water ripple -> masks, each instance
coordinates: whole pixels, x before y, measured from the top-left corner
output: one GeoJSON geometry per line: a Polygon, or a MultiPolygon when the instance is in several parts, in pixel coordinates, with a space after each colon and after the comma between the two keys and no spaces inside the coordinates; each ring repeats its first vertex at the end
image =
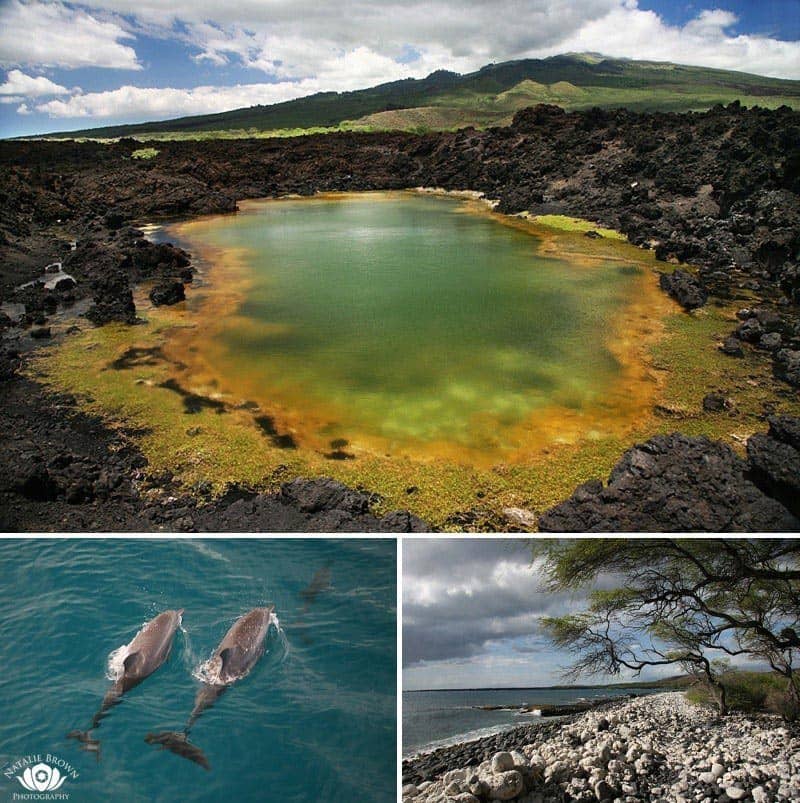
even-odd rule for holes
{"type": "Polygon", "coordinates": [[[274,796],[282,801],[336,801],[350,799],[375,803],[395,800],[395,541],[306,539],[152,540],[40,540],[0,541],[0,631],[4,637],[0,647],[0,765],[30,753],[56,753],[71,762],[81,775],[70,787],[78,801],[258,800],[274,796]],[[181,729],[192,707],[199,682],[192,676],[213,651],[234,620],[249,608],[274,603],[282,626],[271,631],[264,657],[248,676],[232,686],[196,724],[190,737],[209,756],[212,772],[144,743],[146,732],[181,729]],[[87,727],[110,683],[106,676],[109,653],[132,639],[143,624],[164,609],[186,608],[169,661],[115,706],[96,733],[102,740],[101,762],[64,737],[70,729],[87,727]],[[318,569],[331,561],[331,583],[309,607],[300,595],[318,569]]]}

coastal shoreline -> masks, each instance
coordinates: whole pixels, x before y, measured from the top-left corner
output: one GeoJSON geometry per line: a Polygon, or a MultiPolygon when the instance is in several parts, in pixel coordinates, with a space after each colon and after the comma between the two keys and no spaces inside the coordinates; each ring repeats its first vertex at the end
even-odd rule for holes
{"type": "Polygon", "coordinates": [[[662,692],[623,702],[609,703],[582,714],[535,726],[522,726],[494,737],[444,748],[403,762],[403,803],[479,803],[490,800],[513,800],[526,803],[569,800],[608,801],[619,799],[632,803],[659,800],[680,803],[696,800],[743,800],[758,803],[789,803],[800,798],[800,723],[788,724],[775,715],[730,714],[723,718],[708,707],[690,704],[682,692],[662,692]]]}
{"type": "MultiPolygon", "coordinates": [[[[624,694],[566,704],[542,704],[514,707],[515,712],[525,710],[530,713],[538,709],[540,715],[523,724],[511,724],[492,734],[464,740],[429,749],[423,748],[403,758],[403,775],[405,783],[406,769],[423,780],[431,778],[432,767],[454,764],[466,757],[487,756],[525,740],[527,735],[531,739],[540,738],[541,734],[555,732],[567,722],[571,721],[581,714],[596,709],[607,709],[630,699],[635,695],[624,694]]],[[[506,706],[479,705],[471,707],[477,710],[511,710],[506,706]]]]}

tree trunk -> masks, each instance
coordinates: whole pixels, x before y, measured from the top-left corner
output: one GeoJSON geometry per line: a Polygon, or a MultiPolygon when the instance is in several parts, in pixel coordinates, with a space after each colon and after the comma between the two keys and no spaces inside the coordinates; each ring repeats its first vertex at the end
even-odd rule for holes
{"type": "Polygon", "coordinates": [[[725,717],[728,712],[725,686],[720,682],[716,681],[712,681],[712,685],[716,693],[717,703],[720,716],[725,717]]]}
{"type": "Polygon", "coordinates": [[[800,689],[798,689],[798,683],[800,682],[797,677],[796,673],[792,672],[789,677],[786,694],[787,698],[787,702],[783,714],[783,718],[788,722],[796,722],[800,714],[800,689]]]}

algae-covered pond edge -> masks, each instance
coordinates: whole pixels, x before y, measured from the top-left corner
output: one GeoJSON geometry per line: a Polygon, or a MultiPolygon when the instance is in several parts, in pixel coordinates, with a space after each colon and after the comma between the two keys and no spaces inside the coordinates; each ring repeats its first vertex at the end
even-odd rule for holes
{"type": "MultiPolygon", "coordinates": [[[[197,325],[192,316],[214,284],[216,266],[201,263],[201,280],[186,304],[152,310],[143,287],[136,292],[137,308],[146,325],[131,327],[113,324],[95,330],[84,323],[82,332],[71,337],[34,363],[35,376],[55,389],[74,392],[83,408],[126,430],[141,430],[134,439],[154,471],[168,469],[188,487],[208,480],[219,493],[232,481],[270,490],[295,476],[327,476],[378,493],[377,513],[402,507],[425,518],[432,526],[458,529],[458,512],[478,509],[498,527],[498,512],[507,507],[524,507],[538,513],[570,495],[577,485],[590,479],[605,478],[624,450],[633,444],[659,432],[680,430],[722,438],[741,450],[742,439],[761,427],[762,402],[769,398],[789,412],[798,406],[776,392],[768,372],[753,359],[733,361],[718,352],[714,345],[734,317],[734,309],[710,307],[690,315],[682,312],[657,289],[660,308],[658,336],[644,344],[646,369],[658,379],[651,407],[677,411],[674,417],[663,418],[651,412],[622,433],[577,443],[556,443],[541,452],[534,463],[512,462],[480,467],[444,461],[362,455],[356,460],[333,460],[276,446],[273,439],[287,434],[275,427],[264,410],[253,410],[245,399],[228,401],[218,387],[200,389],[168,384],[171,377],[168,363],[138,364],[129,372],[108,370],[108,365],[134,347],[158,348],[183,328],[197,325]],[[723,385],[733,389],[738,403],[735,416],[707,414],[702,408],[702,395],[723,385]],[[187,415],[186,392],[210,401],[187,415]]],[[[579,233],[563,234],[549,222],[538,229],[545,247],[552,247],[562,236],[590,251],[604,246],[606,237],[595,240],[582,236],[586,226],[598,232],[597,225],[585,221],[579,233]]],[[[492,212],[490,205],[471,194],[464,204],[472,213],[490,215],[503,224],[533,230],[537,223],[492,212]]],[[[655,262],[653,254],[624,243],[649,269],[655,287],[658,272],[673,267],[655,262]]],[[[242,209],[276,199],[241,202],[242,209]]],[[[636,312],[643,316],[651,312],[645,302],[636,312]]],[[[228,300],[235,305],[235,292],[228,300]]]]}
{"type": "MultiPolygon", "coordinates": [[[[176,361],[193,366],[192,381],[200,385],[212,383],[272,407],[271,415],[281,421],[282,429],[300,433],[300,443],[308,446],[313,421],[318,421],[332,440],[348,440],[358,451],[359,439],[353,437],[353,426],[362,443],[360,453],[406,455],[417,458],[443,457],[451,461],[485,465],[500,461],[517,462],[542,444],[576,439],[590,420],[595,420],[601,431],[616,428],[618,419],[629,418],[648,405],[653,392],[652,379],[641,370],[643,342],[657,336],[657,327],[640,312],[644,297],[659,314],[672,309],[651,278],[637,268],[638,251],[626,245],[627,254],[612,253],[605,244],[595,244],[581,237],[567,241],[549,231],[527,222],[490,213],[483,204],[464,198],[439,206],[439,201],[424,201],[423,216],[442,215],[433,226],[463,230],[462,214],[476,222],[465,225],[496,231],[497,222],[515,231],[507,237],[503,234],[479,260],[481,276],[498,276],[484,287],[485,278],[467,294],[460,286],[440,286],[434,272],[445,273],[450,284],[474,281],[474,266],[470,262],[470,238],[462,243],[463,231],[456,236],[458,253],[450,256],[453,267],[441,271],[440,264],[448,265],[447,244],[438,241],[433,265],[425,264],[430,255],[424,252],[418,255],[425,266],[421,271],[414,261],[417,255],[403,252],[404,264],[408,264],[406,284],[412,284],[417,298],[410,309],[404,309],[402,293],[407,291],[393,274],[379,295],[391,300],[391,309],[382,304],[362,318],[355,330],[336,347],[331,346],[345,329],[352,329],[360,311],[349,303],[357,298],[330,286],[329,276],[335,270],[336,258],[329,250],[313,251],[314,262],[302,264],[300,272],[294,263],[295,253],[290,250],[285,255],[289,268],[284,272],[291,277],[308,273],[313,279],[291,289],[283,304],[311,307],[318,296],[323,296],[322,323],[330,329],[328,319],[341,308],[339,325],[331,330],[319,345],[323,350],[323,364],[316,367],[316,377],[310,386],[308,380],[288,398],[281,396],[277,383],[290,384],[299,373],[310,373],[316,354],[306,346],[321,321],[307,316],[298,319],[282,317],[276,306],[280,301],[280,285],[274,282],[288,281],[277,275],[266,283],[267,299],[260,300],[264,295],[261,260],[281,263],[283,242],[275,242],[287,237],[282,221],[308,213],[308,226],[324,243],[327,232],[319,228],[318,215],[356,215],[354,230],[356,261],[352,261],[349,245],[345,247],[344,274],[334,282],[350,283],[352,275],[371,284],[384,281],[370,264],[366,272],[359,262],[364,246],[364,214],[368,215],[367,225],[371,224],[379,206],[379,226],[388,225],[388,249],[398,249],[395,227],[398,207],[415,209],[406,193],[384,192],[380,193],[338,193],[304,199],[288,199],[248,202],[237,218],[247,237],[236,236],[229,216],[203,218],[171,227],[166,233],[177,236],[181,243],[214,267],[213,315],[204,315],[198,334],[171,339],[170,350],[176,361]],[[509,426],[500,419],[486,427],[476,429],[478,418],[459,426],[458,415],[486,416],[493,407],[508,410],[509,403],[520,409],[519,392],[534,393],[541,401],[533,403],[544,406],[528,426],[526,415],[519,423],[538,430],[539,435],[509,426]],[[456,308],[461,316],[466,305],[472,305],[474,317],[454,321],[458,330],[484,327],[487,316],[499,319],[506,330],[516,317],[518,323],[502,334],[502,343],[495,342],[491,326],[480,336],[460,335],[456,344],[447,345],[450,336],[448,309],[456,308]],[[517,253],[515,266],[522,270],[522,287],[514,283],[515,292],[504,301],[495,282],[508,271],[503,260],[509,256],[497,248],[511,242],[525,246],[522,260],[517,253]],[[381,410],[368,409],[372,417],[371,431],[364,431],[364,419],[353,418],[353,405],[364,407],[362,392],[368,394],[374,407],[376,396],[375,380],[380,375],[391,382],[380,393],[390,397],[381,410]],[[561,302],[568,314],[548,323],[547,294],[552,298],[575,298],[578,304],[561,302]],[[269,253],[256,250],[251,254],[251,237],[260,238],[264,229],[277,225],[277,233],[269,239],[269,253]],[[551,328],[562,326],[583,336],[566,343],[549,343],[551,328]],[[587,373],[586,379],[581,378],[582,373],[604,371],[596,360],[613,360],[616,366],[612,385],[606,387],[602,374],[587,373]],[[269,354],[270,376],[251,376],[266,349],[269,354]],[[434,399],[427,395],[420,400],[420,380],[442,385],[434,399]],[[551,356],[561,350],[566,381],[555,374],[551,356]],[[520,370],[519,359],[524,359],[533,369],[530,379],[520,382],[515,377],[520,370]],[[253,316],[259,304],[270,307],[267,326],[253,316]],[[582,318],[596,318],[587,331],[579,330],[577,321],[572,320],[572,311],[582,318]],[[298,346],[306,349],[302,363],[283,358],[285,349],[291,355],[298,346]],[[393,342],[395,333],[400,338],[408,338],[399,354],[384,344],[393,342]],[[550,396],[543,396],[536,383],[540,378],[551,384],[550,396]],[[408,354],[417,354],[410,362],[428,365],[421,376],[417,367],[409,371],[408,354]],[[364,375],[368,381],[348,396],[347,388],[364,375]],[[254,352],[251,347],[243,359],[238,355],[252,339],[261,344],[254,352]],[[616,264],[617,259],[620,263],[619,271],[594,270],[598,266],[616,264]],[[344,418],[350,420],[350,425],[340,424],[338,431],[326,423],[344,418]],[[505,445],[491,445],[504,439],[497,437],[497,425],[508,435],[505,445]],[[432,315],[419,319],[419,305],[427,305],[432,315]],[[332,384],[323,385],[322,380],[330,372],[338,375],[332,384]],[[425,326],[432,330],[430,339],[420,338],[419,334],[425,326]],[[564,383],[561,393],[567,399],[560,402],[554,392],[559,390],[558,382],[564,383]],[[490,306],[480,301],[484,293],[492,293],[490,306]],[[483,364],[477,383],[473,362],[483,364]],[[519,319],[523,305],[529,305],[529,316],[519,319]],[[345,203],[351,208],[344,212],[335,211],[339,203],[345,203]],[[448,409],[444,416],[435,413],[437,405],[448,409]],[[605,394],[601,405],[591,401],[592,396],[599,397],[605,394]],[[461,368],[454,368],[465,355],[459,351],[469,354],[461,368]],[[400,368],[408,372],[403,381],[398,382],[400,368]],[[459,303],[454,305],[450,295],[460,294],[459,303]],[[587,393],[581,386],[594,388],[588,396],[574,395],[587,393]],[[442,361],[436,363],[433,354],[439,350],[442,361]],[[362,353],[368,356],[354,361],[353,355],[362,353]],[[564,358],[573,351],[572,364],[564,358]],[[381,368],[384,364],[393,366],[391,372],[381,368]],[[392,331],[401,319],[401,331],[392,331]],[[279,346],[273,347],[273,338],[278,338],[279,346]],[[432,318],[436,319],[435,326],[428,326],[432,318]],[[492,377],[503,384],[495,386],[492,377]],[[616,413],[608,412],[616,404],[616,413]],[[454,403],[451,393],[459,396],[454,403]],[[471,396],[475,403],[465,402],[471,396]],[[638,400],[639,408],[631,407],[638,400]],[[525,332],[515,326],[527,327],[525,332]],[[399,359],[397,366],[390,362],[399,359]]],[[[418,243],[417,221],[403,231],[407,240],[418,243]]],[[[317,439],[316,450],[326,449],[329,441],[317,439]]],[[[296,236],[297,225],[289,225],[290,236],[296,236]]],[[[353,294],[363,293],[362,287],[352,287],[353,294]]],[[[305,227],[301,222],[301,238],[306,238],[305,227]]],[[[334,234],[337,243],[349,241],[334,234]]],[[[271,276],[277,269],[271,268],[266,271],[271,276]]],[[[354,225],[348,217],[343,223],[354,225]]],[[[420,242],[430,235],[425,231],[420,242]]],[[[482,244],[480,239],[475,244],[479,249],[482,244]]]]}

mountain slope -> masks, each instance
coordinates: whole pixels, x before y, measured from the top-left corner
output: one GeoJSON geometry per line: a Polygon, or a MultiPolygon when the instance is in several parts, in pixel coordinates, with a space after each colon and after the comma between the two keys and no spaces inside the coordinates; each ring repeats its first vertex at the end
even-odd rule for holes
{"type": "Polygon", "coordinates": [[[504,124],[517,109],[540,102],[555,103],[569,109],[622,106],[637,110],[687,111],[738,100],[744,105],[777,106],[784,104],[800,109],[800,81],[789,81],[730,71],[665,63],[612,59],[592,54],[571,54],[542,59],[529,59],[487,65],[476,72],[465,75],[439,70],[422,79],[405,79],[361,90],[341,93],[329,92],[267,106],[256,106],[219,113],[155,122],[72,131],[48,136],[109,137],[157,135],[175,137],[238,132],[249,135],[285,129],[333,128],[358,129],[435,129],[504,124]]]}

